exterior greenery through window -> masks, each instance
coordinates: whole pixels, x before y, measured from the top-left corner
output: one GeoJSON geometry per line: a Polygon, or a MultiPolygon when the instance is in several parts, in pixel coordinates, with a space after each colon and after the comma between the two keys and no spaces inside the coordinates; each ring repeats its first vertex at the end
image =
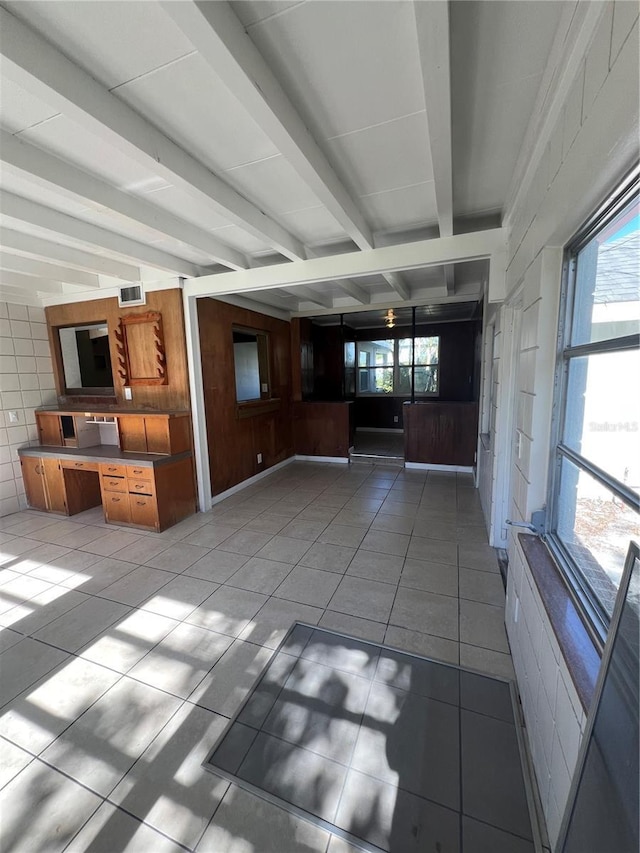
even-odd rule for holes
{"type": "Polygon", "coordinates": [[[587,225],[567,249],[563,323],[561,327],[562,351],[558,367],[558,398],[555,452],[552,462],[552,509],[549,542],[574,586],[598,635],[605,636],[630,540],[640,540],[640,335],[640,216],[637,176],[587,225]]]}
{"type": "MultiPolygon", "coordinates": [[[[419,396],[433,396],[438,394],[439,380],[439,336],[424,337],[361,341],[355,343],[355,355],[357,367],[357,378],[356,391],[357,395],[390,395],[410,397],[412,392],[412,375],[415,386],[415,394],[419,396]]],[[[347,364],[350,356],[347,352],[347,364]]]]}

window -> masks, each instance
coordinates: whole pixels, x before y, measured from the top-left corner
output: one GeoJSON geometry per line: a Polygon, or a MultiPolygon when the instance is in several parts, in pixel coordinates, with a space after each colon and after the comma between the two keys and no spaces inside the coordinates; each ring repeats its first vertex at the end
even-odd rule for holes
{"type": "Polygon", "coordinates": [[[233,329],[233,343],[236,389],[236,399],[238,403],[269,398],[268,345],[268,337],[266,333],[250,330],[233,329]]]}
{"type": "Polygon", "coordinates": [[[415,394],[422,396],[433,396],[438,394],[439,347],[439,336],[364,341],[360,341],[356,343],[357,369],[357,394],[362,395],[390,395],[410,397],[412,392],[412,376],[415,387],[415,394]]]}
{"type": "Polygon", "coordinates": [[[557,431],[552,473],[552,510],[549,543],[571,580],[598,634],[605,636],[630,540],[640,538],[640,313],[640,215],[637,178],[582,231],[567,250],[561,350],[558,368],[557,431]]]}

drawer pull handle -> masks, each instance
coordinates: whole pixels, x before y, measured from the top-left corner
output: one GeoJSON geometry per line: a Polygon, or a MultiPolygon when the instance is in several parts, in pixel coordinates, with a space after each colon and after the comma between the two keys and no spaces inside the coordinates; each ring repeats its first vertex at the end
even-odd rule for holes
{"type": "Polygon", "coordinates": [[[143,473],[142,469],[133,469],[133,473],[136,474],[141,474],[143,473]]]}
{"type": "Polygon", "coordinates": [[[146,505],[146,501],[136,501],[137,505],[141,506],[145,506],[146,505]]]}
{"type": "Polygon", "coordinates": [[[112,498],[112,502],[120,502],[120,498],[112,498]]]}
{"type": "Polygon", "coordinates": [[[75,465],[75,467],[81,468],[84,467],[84,463],[82,462],[76,462],[75,465]]]}
{"type": "Polygon", "coordinates": [[[115,467],[110,467],[109,466],[108,471],[114,472],[117,471],[117,468],[115,467]]]}
{"type": "Polygon", "coordinates": [[[145,488],[145,484],[135,484],[134,488],[137,489],[143,489],[145,488]]]}

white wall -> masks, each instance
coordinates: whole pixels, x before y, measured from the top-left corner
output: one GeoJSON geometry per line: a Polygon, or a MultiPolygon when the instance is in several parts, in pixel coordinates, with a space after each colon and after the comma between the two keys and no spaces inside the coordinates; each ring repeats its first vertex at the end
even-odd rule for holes
{"type": "Polygon", "coordinates": [[[0,517],[27,507],[17,451],[18,447],[39,443],[35,423],[34,409],[40,405],[55,403],[57,398],[55,390],[45,316],[41,308],[0,302],[0,517]],[[17,423],[11,422],[9,412],[16,412],[17,423]]]}
{"type": "MultiPolygon", "coordinates": [[[[531,513],[546,503],[550,447],[550,429],[563,247],[638,158],[638,6],[634,2],[607,3],[600,24],[579,68],[529,190],[513,214],[508,251],[507,300],[496,316],[496,329],[501,335],[498,360],[497,428],[489,452],[480,467],[480,492],[495,544],[499,544],[501,516],[500,483],[508,482],[507,509],[512,518],[529,520],[531,513]],[[509,311],[520,312],[520,325],[505,324],[509,311]]],[[[509,559],[506,622],[534,765],[552,845],[556,840],[586,718],[513,529],[509,531],[509,559]]]]}

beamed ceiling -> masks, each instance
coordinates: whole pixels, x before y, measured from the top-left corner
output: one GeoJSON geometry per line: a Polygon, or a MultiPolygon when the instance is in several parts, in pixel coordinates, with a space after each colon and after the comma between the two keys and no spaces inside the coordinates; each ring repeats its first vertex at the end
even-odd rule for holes
{"type": "MultiPolygon", "coordinates": [[[[0,299],[44,305],[108,292],[128,281],[169,282],[318,258],[497,228],[501,223],[518,174],[518,159],[531,125],[550,53],[576,2],[445,2],[441,0],[334,0],[211,2],[69,2],[24,0],[0,4],[0,299]]],[[[329,314],[385,305],[477,302],[487,281],[487,261],[477,260],[245,291],[243,297],[288,314],[329,314]]]]}

